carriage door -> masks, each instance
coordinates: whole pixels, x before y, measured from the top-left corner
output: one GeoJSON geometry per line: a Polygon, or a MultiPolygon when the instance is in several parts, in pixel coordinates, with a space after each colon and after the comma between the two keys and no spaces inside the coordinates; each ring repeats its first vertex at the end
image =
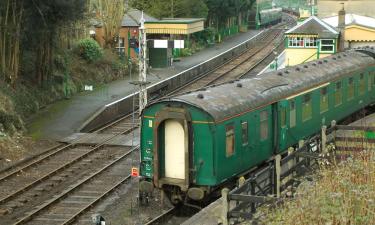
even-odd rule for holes
{"type": "Polygon", "coordinates": [[[279,130],[278,135],[278,145],[279,151],[282,151],[286,149],[287,145],[287,132],[288,128],[287,124],[289,124],[289,118],[287,112],[288,107],[289,103],[288,100],[282,100],[278,102],[278,126],[279,130]]]}
{"type": "Polygon", "coordinates": [[[165,138],[165,157],[164,161],[165,167],[165,177],[170,178],[185,179],[185,133],[183,125],[178,121],[173,119],[169,119],[165,121],[165,138]]]}

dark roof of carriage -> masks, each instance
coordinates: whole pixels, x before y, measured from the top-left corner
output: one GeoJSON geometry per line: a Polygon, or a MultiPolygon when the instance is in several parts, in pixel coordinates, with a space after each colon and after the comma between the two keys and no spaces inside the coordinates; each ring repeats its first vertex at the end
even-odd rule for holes
{"type": "Polygon", "coordinates": [[[375,49],[361,49],[362,52],[353,50],[336,54],[332,56],[276,71],[263,74],[259,78],[243,79],[204,89],[164,99],[160,101],[182,102],[199,108],[210,114],[217,123],[264,106],[276,101],[295,95],[304,91],[332,81],[344,74],[350,74],[358,69],[366,67],[369,65],[375,65],[375,49]],[[198,95],[203,96],[203,98],[199,98],[198,95]]]}

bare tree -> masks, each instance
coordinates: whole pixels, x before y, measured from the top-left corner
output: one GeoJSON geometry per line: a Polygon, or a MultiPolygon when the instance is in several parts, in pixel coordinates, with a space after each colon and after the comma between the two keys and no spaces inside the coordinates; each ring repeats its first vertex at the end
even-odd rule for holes
{"type": "Polygon", "coordinates": [[[91,3],[96,11],[100,21],[102,24],[104,31],[104,35],[103,39],[104,39],[106,48],[110,48],[114,47],[114,37],[117,36],[120,28],[122,19],[125,12],[125,5],[124,0],[98,0],[94,1],[92,0],[91,3]]]}
{"type": "Polygon", "coordinates": [[[22,1],[16,0],[8,0],[5,2],[0,3],[0,72],[3,77],[6,81],[10,82],[14,88],[18,77],[19,72],[20,56],[20,34],[22,21],[23,11],[23,6],[22,1]]]}

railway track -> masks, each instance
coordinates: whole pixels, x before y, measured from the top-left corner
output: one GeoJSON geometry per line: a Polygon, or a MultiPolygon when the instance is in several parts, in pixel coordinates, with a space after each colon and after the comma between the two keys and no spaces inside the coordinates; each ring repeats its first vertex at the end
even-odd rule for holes
{"type": "MultiPolygon", "coordinates": [[[[27,212],[32,207],[42,203],[46,198],[52,194],[57,194],[79,179],[81,179],[89,173],[108,164],[128,147],[108,147],[106,143],[117,136],[129,133],[134,128],[128,128],[112,135],[93,147],[87,146],[76,146],[75,143],[65,145],[50,149],[43,154],[36,156],[32,159],[11,168],[2,173],[0,179],[0,220],[10,222],[27,212]]],[[[117,123],[112,123],[96,131],[98,132],[111,128],[117,123]]]]}
{"type": "MultiPolygon", "coordinates": [[[[129,163],[123,163],[122,170],[112,169],[113,168],[121,167],[120,162],[126,161],[126,155],[133,154],[128,152],[123,154],[124,149],[120,150],[115,148],[113,150],[101,151],[102,147],[106,147],[106,141],[92,148],[85,146],[76,147],[75,143],[57,146],[43,153],[1,172],[0,175],[0,221],[7,221],[7,224],[49,224],[68,224],[75,220],[117,187],[125,183],[129,180],[129,175],[122,173],[125,171],[130,171],[129,163]],[[69,208],[69,202],[73,202],[77,203],[77,207],[73,208],[69,208]],[[121,175],[115,173],[115,171],[122,171],[121,175]],[[92,190],[93,186],[94,189],[99,187],[100,191],[92,190]],[[107,171],[113,171],[113,176],[107,171]],[[77,179],[68,178],[73,176],[77,179]],[[30,208],[35,210],[30,212],[30,208]],[[109,178],[107,181],[105,177],[109,178]]],[[[101,128],[93,133],[104,133],[113,135],[107,141],[121,134],[128,134],[138,127],[138,112],[121,118],[101,128]]],[[[235,70],[237,65],[230,63],[225,74],[235,70]]],[[[219,75],[219,77],[204,84],[209,85],[223,77],[219,75]]],[[[247,60],[233,59],[238,64],[247,60]]],[[[273,36],[268,35],[268,40],[278,36],[276,34],[273,36]]],[[[263,48],[257,47],[252,47],[258,49],[254,51],[259,51],[263,48]]],[[[84,139],[84,136],[78,139],[84,139]]],[[[132,152],[138,149],[136,147],[132,152]]],[[[149,224],[158,224],[153,222],[149,224]]]]}
{"type": "Polygon", "coordinates": [[[216,70],[208,74],[203,77],[199,77],[186,85],[177,89],[170,94],[171,95],[181,94],[190,91],[195,90],[206,87],[210,85],[223,83],[232,80],[238,79],[247,73],[251,70],[268,56],[273,53],[275,38],[279,43],[281,40],[282,30],[278,29],[273,29],[268,32],[258,39],[265,40],[260,42],[262,44],[253,47],[228,63],[222,66],[216,70]]]}
{"type": "Polygon", "coordinates": [[[144,224],[145,225],[159,225],[168,221],[173,217],[177,210],[177,208],[175,207],[173,208],[171,208],[166,211],[153,219],[150,221],[144,224]]]}
{"type": "Polygon", "coordinates": [[[81,215],[89,210],[101,200],[120,186],[129,181],[131,177],[130,174],[124,175],[124,171],[130,171],[131,165],[126,162],[129,158],[138,148],[138,146],[116,157],[115,160],[107,164],[99,170],[91,174],[70,187],[66,190],[57,195],[52,198],[17,220],[13,225],[28,224],[70,224],[77,220],[81,215]]]}

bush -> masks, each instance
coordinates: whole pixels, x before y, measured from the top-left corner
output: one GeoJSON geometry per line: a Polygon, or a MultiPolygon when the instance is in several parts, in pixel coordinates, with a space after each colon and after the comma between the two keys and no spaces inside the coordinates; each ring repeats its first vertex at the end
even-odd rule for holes
{"type": "Polygon", "coordinates": [[[78,48],[80,56],[84,58],[86,60],[90,62],[93,62],[99,59],[103,56],[103,52],[101,48],[97,42],[91,38],[85,38],[87,39],[83,39],[78,42],[78,48]]]}

